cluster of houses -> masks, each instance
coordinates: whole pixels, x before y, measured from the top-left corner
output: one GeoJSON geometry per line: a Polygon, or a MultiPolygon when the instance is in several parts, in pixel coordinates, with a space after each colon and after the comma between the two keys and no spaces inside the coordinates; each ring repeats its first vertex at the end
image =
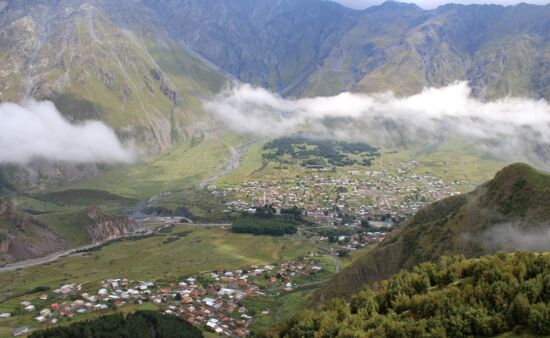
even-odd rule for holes
{"type": "Polygon", "coordinates": [[[299,207],[306,212],[308,217],[320,225],[342,224],[347,225],[359,225],[361,219],[378,221],[389,218],[398,221],[414,214],[419,209],[429,203],[458,193],[454,186],[445,184],[443,180],[433,175],[417,175],[413,168],[419,165],[416,161],[403,163],[392,171],[370,171],[350,170],[346,172],[330,173],[307,172],[297,177],[245,182],[239,187],[227,189],[222,193],[234,195],[238,198],[225,204],[227,214],[252,210],[259,205],[269,204],[277,208],[299,207]],[[351,221],[342,216],[343,214],[352,215],[351,221]]]}
{"type": "Polygon", "coordinates": [[[82,292],[82,285],[70,284],[66,284],[55,290],[51,294],[43,293],[38,296],[36,300],[32,302],[27,300],[20,303],[21,308],[25,311],[35,314],[34,320],[39,323],[46,323],[55,324],[63,318],[72,318],[76,315],[89,312],[107,310],[109,306],[106,299],[101,298],[94,295],[90,296],[87,292],[82,292]]]}
{"type": "MultiPolygon", "coordinates": [[[[254,318],[248,311],[243,301],[248,297],[257,297],[273,290],[282,290],[291,291],[297,286],[293,280],[300,276],[309,276],[323,270],[313,253],[309,253],[305,256],[295,261],[285,261],[277,265],[251,266],[231,271],[222,270],[190,277],[180,281],[164,282],[134,281],[124,278],[102,280],[97,287],[72,284],[64,285],[52,292],[40,294],[36,299],[23,301],[20,305],[24,311],[32,313],[38,326],[52,324],[89,312],[102,311],[119,308],[129,304],[142,304],[146,302],[156,304],[165,314],[178,316],[193,324],[200,325],[221,335],[243,337],[250,335],[249,328],[254,318]]],[[[12,334],[19,335],[28,332],[28,328],[22,327],[12,334]]]]}

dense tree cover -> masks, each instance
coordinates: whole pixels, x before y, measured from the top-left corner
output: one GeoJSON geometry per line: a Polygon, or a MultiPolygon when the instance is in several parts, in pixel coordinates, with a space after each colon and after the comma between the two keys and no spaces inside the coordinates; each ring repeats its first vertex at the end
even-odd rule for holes
{"type": "Polygon", "coordinates": [[[263,235],[282,236],[286,234],[293,234],[297,232],[297,228],[296,223],[283,217],[269,217],[269,218],[243,214],[233,222],[231,230],[236,233],[248,233],[256,235],[263,235]]]}
{"type": "Polygon", "coordinates": [[[269,337],[449,337],[494,336],[508,331],[527,332],[536,335],[550,335],[550,255],[519,252],[515,254],[500,254],[469,260],[459,257],[442,257],[439,263],[426,263],[416,266],[411,272],[403,271],[388,280],[365,287],[347,303],[340,299],[334,299],[313,310],[302,311],[285,323],[267,333],[269,337]]]}
{"type": "Polygon", "coordinates": [[[370,166],[374,157],[378,156],[378,149],[365,143],[357,143],[339,142],[331,140],[313,139],[298,136],[296,137],[287,137],[276,139],[264,145],[265,152],[263,156],[265,160],[272,160],[285,155],[289,155],[293,158],[303,160],[302,164],[305,166],[310,165],[325,165],[327,161],[332,165],[339,166],[353,165],[358,161],[349,155],[363,155],[368,157],[363,159],[361,163],[364,165],[370,166]]]}
{"type": "Polygon", "coordinates": [[[119,314],[104,316],[97,319],[76,323],[69,326],[52,328],[45,330],[33,332],[30,337],[35,338],[86,338],[99,337],[106,338],[110,337],[125,338],[123,337],[132,338],[136,337],[145,338],[202,338],[203,335],[201,331],[184,320],[174,316],[165,315],[155,311],[138,311],[127,316],[119,314]]]}

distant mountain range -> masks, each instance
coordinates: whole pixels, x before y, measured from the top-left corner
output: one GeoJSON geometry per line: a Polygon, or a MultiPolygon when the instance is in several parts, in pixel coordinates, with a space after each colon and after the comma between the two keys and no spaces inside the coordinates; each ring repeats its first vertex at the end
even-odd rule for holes
{"type": "MultiPolygon", "coordinates": [[[[223,127],[203,110],[202,102],[235,79],[268,88],[285,96],[311,96],[336,94],[343,91],[370,92],[392,90],[401,96],[418,92],[425,86],[443,86],[458,80],[469,80],[475,96],[488,99],[510,95],[550,99],[550,6],[520,5],[507,7],[491,5],[446,5],[433,10],[424,10],[413,4],[389,2],[359,12],[329,1],[313,0],[32,0],[11,1],[0,0],[0,101],[18,102],[30,97],[40,100],[52,100],[64,116],[73,122],[91,119],[103,121],[115,130],[119,138],[137,143],[144,154],[159,154],[183,142],[197,143],[223,127]]],[[[95,165],[52,164],[46,161],[35,161],[23,171],[20,167],[0,166],[0,190],[72,181],[94,175],[102,171],[95,165]]]]}
{"type": "Polygon", "coordinates": [[[548,228],[550,221],[550,175],[539,172],[524,164],[514,164],[499,171],[494,179],[480,186],[472,192],[447,198],[432,204],[420,210],[380,244],[339,273],[325,285],[318,289],[312,298],[317,302],[340,296],[348,298],[366,283],[388,278],[403,269],[409,269],[418,264],[428,261],[437,261],[442,255],[463,255],[467,257],[477,257],[502,250],[511,250],[548,251],[550,240],[550,232],[548,228]]]}
{"type": "Polygon", "coordinates": [[[348,9],[332,2],[313,0],[296,1],[292,0],[185,0],[144,1],[162,18],[165,28],[174,39],[189,46],[242,81],[255,83],[290,95],[320,95],[335,94],[345,90],[365,92],[393,90],[400,94],[416,93],[424,86],[441,86],[460,79],[470,81],[478,96],[491,98],[508,95],[525,95],[550,98],[550,6],[521,5],[510,7],[482,5],[446,5],[434,10],[426,11],[413,4],[389,2],[360,11],[348,9]]]}
{"type": "Polygon", "coordinates": [[[267,87],[286,95],[305,96],[334,94],[347,90],[362,92],[393,90],[399,94],[415,93],[425,86],[442,86],[457,80],[470,80],[476,95],[485,98],[518,95],[550,99],[550,6],[522,5],[506,7],[491,5],[447,5],[428,11],[411,4],[389,2],[360,11],[349,9],[332,2],[316,0],[140,0],[134,1],[84,0],[23,0],[0,2],[0,100],[17,101],[27,96],[54,100],[61,110],[73,120],[91,118],[104,120],[122,135],[130,135],[146,146],[150,152],[160,152],[180,140],[203,134],[214,126],[202,112],[200,99],[220,89],[229,77],[267,87]]]}

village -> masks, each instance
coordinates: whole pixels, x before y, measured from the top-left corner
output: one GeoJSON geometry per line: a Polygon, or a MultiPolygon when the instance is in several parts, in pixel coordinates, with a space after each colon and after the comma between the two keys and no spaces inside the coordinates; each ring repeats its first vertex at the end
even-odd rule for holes
{"type": "Polygon", "coordinates": [[[312,242],[317,250],[295,260],[286,260],[275,264],[259,266],[253,265],[231,270],[222,270],[194,275],[171,281],[145,281],[120,278],[106,279],[94,284],[65,284],[54,290],[47,290],[36,294],[34,299],[24,299],[14,313],[1,313],[5,318],[25,314],[32,318],[33,325],[19,327],[12,334],[16,336],[27,334],[32,329],[39,329],[69,321],[86,319],[95,314],[106,314],[121,308],[150,306],[168,315],[178,316],[193,324],[220,335],[236,337],[249,336],[251,326],[257,317],[268,315],[272,309],[265,308],[260,311],[252,311],[245,305],[256,297],[270,296],[299,289],[307,285],[323,283],[335,271],[340,271],[340,259],[352,252],[383,240],[394,226],[427,204],[439,199],[458,194],[458,185],[467,183],[456,181],[452,184],[445,184],[441,178],[431,174],[417,175],[414,170],[415,160],[401,165],[391,171],[381,170],[350,170],[335,172],[318,169],[308,169],[305,174],[266,180],[247,181],[237,186],[220,190],[213,186],[207,188],[215,194],[230,197],[225,199],[225,212],[230,215],[238,215],[244,213],[254,214],[258,207],[269,205],[278,210],[297,207],[309,223],[299,227],[296,236],[312,242]],[[327,264],[334,265],[334,269],[330,273],[327,264]],[[322,260],[329,256],[329,263],[322,260]]]}
{"type": "Polygon", "coordinates": [[[285,177],[267,180],[243,182],[240,186],[218,191],[215,186],[209,188],[225,196],[231,195],[238,198],[225,203],[226,213],[233,214],[245,211],[253,211],[257,206],[269,204],[276,208],[286,208],[295,206],[303,210],[306,215],[320,226],[340,225],[349,226],[359,226],[362,220],[367,220],[374,226],[385,227],[397,223],[414,214],[417,210],[430,203],[459,193],[458,186],[468,182],[455,181],[448,185],[440,178],[431,174],[417,175],[414,169],[419,163],[412,161],[403,163],[391,171],[385,170],[348,170],[336,173],[322,170],[308,170],[305,174],[290,178],[285,177]]]}
{"type": "MultiPolygon", "coordinates": [[[[245,299],[273,293],[290,292],[301,286],[296,280],[315,280],[322,276],[325,270],[319,261],[319,254],[311,252],[297,260],[285,261],[277,265],[251,266],[230,271],[222,270],[187,277],[177,281],[157,282],[130,280],[126,278],[104,279],[94,286],[86,285],[66,284],[50,292],[40,293],[35,299],[22,301],[16,312],[32,314],[38,329],[63,322],[84,319],[87,313],[104,313],[130,305],[152,304],[166,315],[178,316],[195,325],[201,326],[206,330],[222,335],[236,337],[244,337],[250,334],[249,328],[256,315],[267,315],[271,309],[267,308],[258,314],[250,312],[243,303],[245,299]]],[[[30,332],[30,327],[22,326],[13,331],[13,336],[19,336],[30,332]]],[[[5,313],[4,316],[11,317],[12,313],[5,313]]]]}

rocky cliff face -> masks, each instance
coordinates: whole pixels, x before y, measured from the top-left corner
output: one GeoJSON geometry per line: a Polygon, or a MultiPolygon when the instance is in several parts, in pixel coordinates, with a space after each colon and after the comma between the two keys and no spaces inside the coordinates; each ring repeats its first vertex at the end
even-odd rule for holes
{"type": "Polygon", "coordinates": [[[86,230],[90,237],[92,243],[98,243],[129,236],[144,232],[147,230],[145,226],[135,222],[126,217],[117,217],[108,215],[97,208],[93,207],[88,209],[87,214],[91,221],[93,222],[85,226],[86,230]]]}
{"type": "Polygon", "coordinates": [[[43,223],[31,216],[17,210],[14,205],[4,198],[0,198],[0,264],[14,261],[42,256],[55,251],[65,248],[66,244],[62,238],[50,230],[47,224],[43,223]]]}

